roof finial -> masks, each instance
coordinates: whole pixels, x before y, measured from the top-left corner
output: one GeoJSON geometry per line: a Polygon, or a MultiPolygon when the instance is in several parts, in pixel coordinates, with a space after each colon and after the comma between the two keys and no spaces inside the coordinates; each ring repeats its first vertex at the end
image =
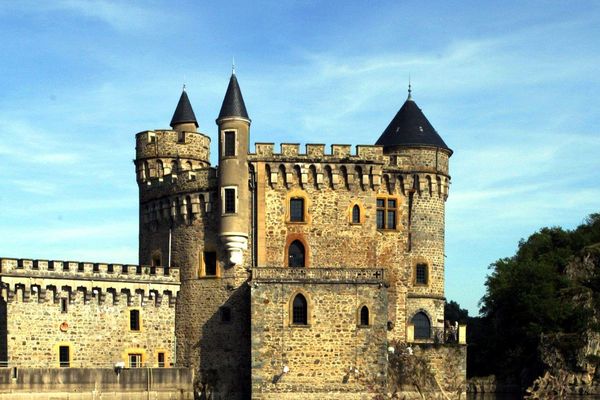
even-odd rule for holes
{"type": "Polygon", "coordinates": [[[182,91],[184,91],[185,93],[186,89],[186,85],[187,84],[183,83],[182,91]]]}
{"type": "Polygon", "coordinates": [[[235,75],[235,59],[233,55],[232,60],[232,75],[235,75]]]}
{"type": "Polygon", "coordinates": [[[408,83],[408,96],[407,100],[412,100],[412,94],[411,77],[409,72],[408,83]]]}

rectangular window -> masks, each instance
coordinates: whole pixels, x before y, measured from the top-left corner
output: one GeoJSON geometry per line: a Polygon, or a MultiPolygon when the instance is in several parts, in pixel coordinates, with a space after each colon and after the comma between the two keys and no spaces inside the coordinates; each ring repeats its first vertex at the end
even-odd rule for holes
{"type": "Polygon", "coordinates": [[[61,309],[61,313],[67,313],[68,311],[68,299],[66,298],[62,298],[60,299],[61,309]]]}
{"type": "Polygon", "coordinates": [[[221,307],[220,310],[221,318],[221,322],[223,322],[227,323],[231,322],[231,308],[227,307],[221,307]]]}
{"type": "Polygon", "coordinates": [[[234,188],[225,188],[224,191],[224,213],[226,214],[235,213],[236,211],[236,189],[234,188]]]}
{"type": "Polygon", "coordinates": [[[416,267],[415,276],[416,274],[415,279],[416,284],[419,284],[426,285],[428,282],[427,264],[417,264],[416,267]]]}
{"type": "Polygon", "coordinates": [[[236,140],[235,135],[236,135],[234,131],[226,131],[224,134],[224,156],[235,156],[235,142],[236,140]]]}
{"type": "Polygon", "coordinates": [[[59,349],[59,366],[62,368],[66,368],[70,367],[70,350],[68,346],[60,346],[59,349]]]}
{"type": "Polygon", "coordinates": [[[290,198],[290,222],[304,222],[304,198],[290,198]]]}
{"type": "Polygon", "coordinates": [[[159,368],[164,368],[165,366],[165,353],[163,352],[159,352],[157,356],[157,363],[159,368]]]}
{"type": "Polygon", "coordinates": [[[217,261],[216,252],[204,252],[204,275],[207,276],[216,276],[217,274],[217,261]]]}
{"type": "Polygon", "coordinates": [[[138,368],[142,367],[142,354],[136,353],[130,353],[128,354],[129,362],[129,368],[138,368]]]}
{"type": "Polygon", "coordinates": [[[377,210],[376,217],[377,229],[387,229],[391,230],[396,229],[397,209],[397,202],[395,199],[391,199],[377,198],[377,210]]]}
{"type": "Polygon", "coordinates": [[[130,310],[130,330],[133,331],[140,331],[140,311],[138,310],[130,310]]]}

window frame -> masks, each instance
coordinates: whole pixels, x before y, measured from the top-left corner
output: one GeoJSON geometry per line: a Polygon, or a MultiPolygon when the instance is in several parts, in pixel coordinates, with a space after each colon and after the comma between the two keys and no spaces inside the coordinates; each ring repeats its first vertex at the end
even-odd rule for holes
{"type": "Polygon", "coordinates": [[[382,196],[378,196],[376,199],[376,226],[377,230],[382,231],[396,231],[398,228],[399,202],[397,197],[382,196]],[[394,213],[393,225],[391,228],[389,225],[390,220],[389,215],[390,211],[394,213]],[[381,227],[379,223],[380,219],[380,212],[384,213],[382,219],[383,226],[381,227]],[[390,202],[394,202],[393,206],[390,205],[390,202]],[[380,201],[384,203],[380,207],[380,201]]]}
{"type": "Polygon", "coordinates": [[[238,206],[238,186],[226,186],[222,188],[221,197],[221,210],[223,216],[228,215],[233,215],[237,214],[238,206]],[[233,211],[228,211],[227,193],[233,193],[233,211]]]}
{"type": "Polygon", "coordinates": [[[232,129],[222,130],[222,152],[221,157],[225,158],[237,157],[237,130],[232,129]],[[233,142],[228,142],[228,138],[232,138],[233,142]]]}
{"type": "Polygon", "coordinates": [[[166,368],[166,359],[167,361],[166,352],[164,351],[158,351],[157,354],[157,367],[160,368],[166,368]],[[161,354],[162,356],[162,362],[161,359],[161,354]]]}
{"type": "Polygon", "coordinates": [[[429,284],[429,267],[428,263],[423,262],[419,262],[415,264],[414,269],[414,278],[413,282],[415,286],[428,286],[429,284]],[[420,267],[423,267],[424,281],[420,281],[419,277],[419,273],[420,267]]]}
{"type": "Polygon", "coordinates": [[[307,249],[305,243],[299,239],[294,239],[296,240],[291,241],[287,247],[287,267],[290,268],[306,268],[307,266],[307,249]],[[292,254],[290,250],[291,250],[295,243],[298,243],[301,247],[303,251],[302,252],[302,265],[291,265],[292,254]]]}
{"type": "Polygon", "coordinates": [[[306,223],[306,201],[304,197],[298,196],[293,196],[295,197],[290,197],[289,202],[289,223],[306,223]],[[293,208],[292,204],[296,204],[298,201],[301,205],[301,212],[300,219],[296,219],[299,218],[292,213],[293,208]]]}
{"type": "Polygon", "coordinates": [[[58,355],[59,367],[62,368],[70,368],[71,355],[70,346],[68,345],[59,345],[58,348],[58,355]],[[66,348],[67,361],[63,361],[63,354],[62,350],[66,348]]]}
{"type": "Polygon", "coordinates": [[[132,332],[140,332],[142,331],[142,327],[141,314],[140,309],[136,308],[129,310],[129,331],[132,332]],[[135,316],[137,314],[136,319],[132,318],[134,314],[135,316]],[[135,325],[134,327],[134,323],[135,321],[135,325]]]}
{"type": "Polygon", "coordinates": [[[216,251],[205,251],[207,250],[203,251],[201,255],[202,259],[202,263],[201,276],[203,277],[212,278],[220,276],[219,271],[219,265],[216,251]],[[207,258],[207,254],[214,254],[214,274],[209,274],[208,272],[207,265],[208,267],[207,258]]]}
{"type": "Polygon", "coordinates": [[[424,310],[419,310],[411,317],[410,321],[413,326],[413,336],[414,340],[421,341],[426,341],[432,339],[432,321],[428,314],[424,310]],[[418,333],[424,327],[417,328],[417,324],[415,324],[415,318],[420,315],[424,316],[428,324],[428,336],[418,335],[418,333]]]}
{"type": "Polygon", "coordinates": [[[127,352],[128,358],[128,367],[131,368],[142,368],[144,359],[143,353],[139,352],[140,353],[134,352],[129,352],[128,354],[127,352]],[[131,361],[134,356],[137,359],[139,359],[134,362],[131,361]]]}
{"type": "Polygon", "coordinates": [[[310,327],[310,304],[307,296],[302,292],[295,292],[290,300],[289,307],[290,316],[289,314],[289,322],[290,326],[295,327],[310,327]],[[294,303],[300,296],[304,302],[302,313],[304,314],[298,317],[302,317],[300,322],[295,322],[297,321],[296,316],[297,316],[296,312],[299,307],[296,307],[294,303]]]}

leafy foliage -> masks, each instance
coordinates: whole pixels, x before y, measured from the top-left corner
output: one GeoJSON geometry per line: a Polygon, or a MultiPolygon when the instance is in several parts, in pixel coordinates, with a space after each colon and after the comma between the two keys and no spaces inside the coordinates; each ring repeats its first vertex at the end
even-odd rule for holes
{"type": "Polygon", "coordinates": [[[506,381],[528,386],[536,377],[542,375],[544,367],[538,350],[541,335],[554,333],[577,334],[591,327],[590,310],[572,299],[582,286],[593,289],[596,306],[600,304],[600,270],[584,281],[569,279],[565,273],[566,266],[584,250],[600,242],[600,214],[591,214],[579,228],[571,231],[557,227],[543,228],[525,240],[521,240],[514,256],[498,260],[490,266],[491,272],[486,281],[486,293],[481,301],[481,317],[469,319],[470,328],[469,375],[484,375],[493,374],[506,381]]]}

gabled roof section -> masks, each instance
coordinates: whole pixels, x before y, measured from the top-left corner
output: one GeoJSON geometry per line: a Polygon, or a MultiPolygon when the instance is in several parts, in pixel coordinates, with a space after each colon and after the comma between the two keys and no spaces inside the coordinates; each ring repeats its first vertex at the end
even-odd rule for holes
{"type": "Polygon", "coordinates": [[[217,120],[224,118],[233,117],[244,118],[242,119],[250,120],[245,105],[239,85],[235,73],[232,73],[222,106],[217,120]]]}
{"type": "Polygon", "coordinates": [[[185,89],[182,92],[182,93],[169,126],[173,127],[178,124],[187,123],[194,123],[197,128],[198,124],[193,110],[185,89]]]}
{"type": "Polygon", "coordinates": [[[376,145],[391,146],[428,146],[437,147],[453,152],[446,144],[427,119],[421,110],[416,104],[410,95],[408,98],[376,142],[376,145]]]}

